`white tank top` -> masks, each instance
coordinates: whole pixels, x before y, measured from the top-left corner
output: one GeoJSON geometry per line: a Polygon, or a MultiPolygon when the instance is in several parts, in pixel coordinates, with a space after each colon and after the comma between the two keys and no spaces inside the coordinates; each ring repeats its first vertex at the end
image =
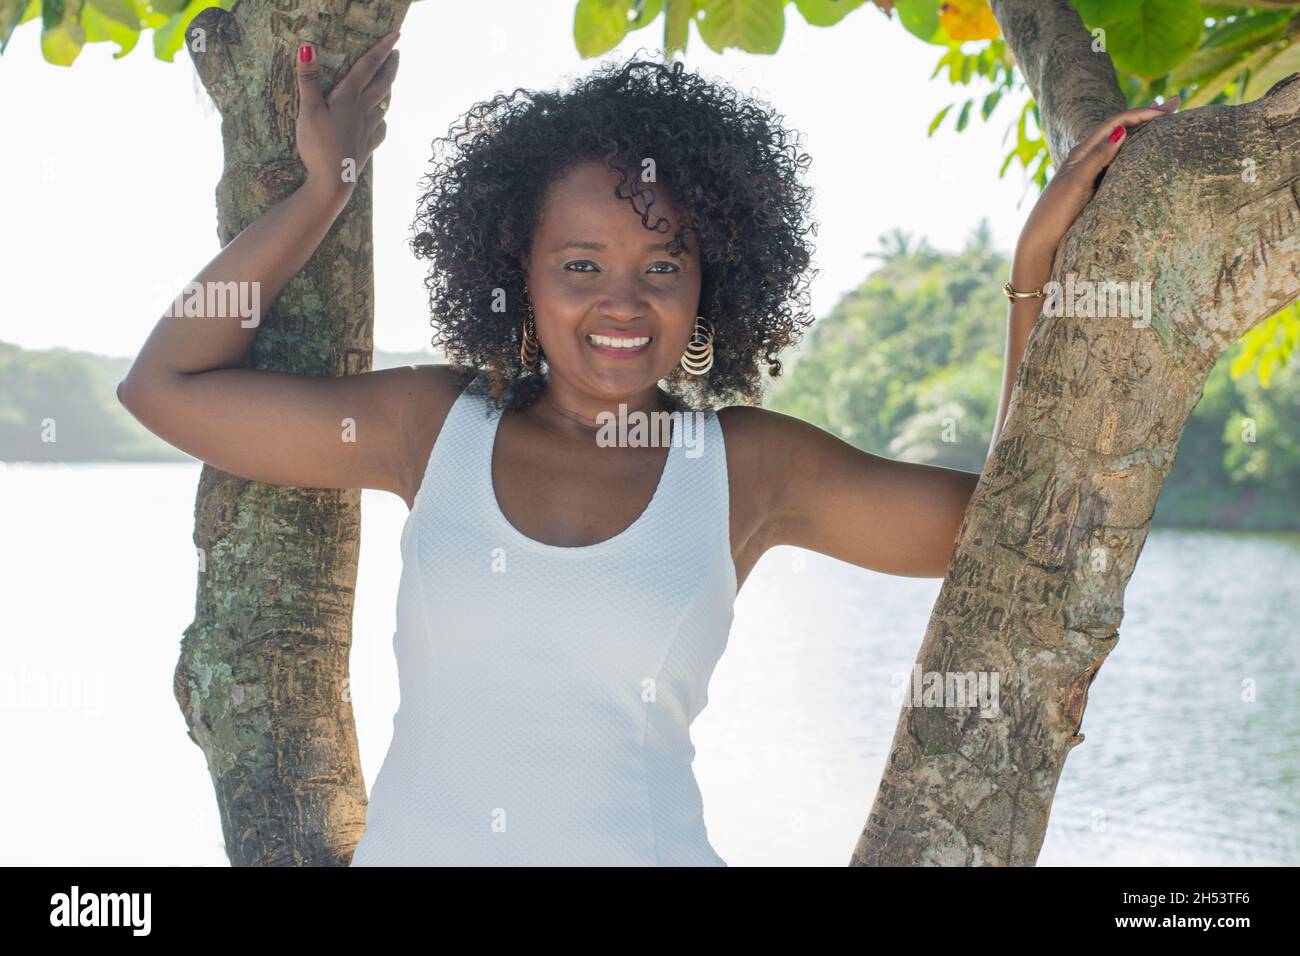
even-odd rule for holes
{"type": "Polygon", "coordinates": [[[586,547],[564,547],[540,543],[515,529],[500,509],[491,480],[492,451],[501,413],[486,402],[481,374],[457,397],[437,438],[401,536],[402,564],[394,644],[401,690],[392,743],[370,793],[365,831],[350,865],[727,866],[707,840],[689,726],[707,704],[707,684],[727,642],[738,587],[730,545],[728,476],[722,429],[715,411],[685,411],[673,417],[672,442],[654,497],[636,521],[613,537],[586,547]]]}

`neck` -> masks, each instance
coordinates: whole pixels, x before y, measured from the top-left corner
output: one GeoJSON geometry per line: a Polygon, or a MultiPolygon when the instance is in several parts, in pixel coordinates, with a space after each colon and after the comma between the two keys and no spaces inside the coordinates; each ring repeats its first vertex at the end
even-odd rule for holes
{"type": "Polygon", "coordinates": [[[602,420],[610,415],[620,416],[620,404],[625,405],[624,414],[629,415],[635,411],[650,413],[671,411],[673,407],[668,395],[655,385],[633,393],[612,397],[592,395],[571,388],[551,376],[544,390],[526,413],[553,431],[575,435],[588,436],[605,426],[602,420]]]}

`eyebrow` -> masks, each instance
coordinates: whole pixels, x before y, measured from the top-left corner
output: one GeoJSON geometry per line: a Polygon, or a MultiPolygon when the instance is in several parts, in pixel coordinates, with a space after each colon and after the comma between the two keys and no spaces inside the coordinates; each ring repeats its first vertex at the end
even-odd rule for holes
{"type": "MultiPolygon", "coordinates": [[[[567,249],[585,249],[597,251],[607,251],[606,244],[596,242],[571,240],[552,247],[549,251],[558,252],[567,249]]],[[[647,244],[643,247],[645,251],[667,251],[669,243],[652,243],[647,244]]],[[[684,248],[684,254],[689,255],[689,250],[684,248]]]]}

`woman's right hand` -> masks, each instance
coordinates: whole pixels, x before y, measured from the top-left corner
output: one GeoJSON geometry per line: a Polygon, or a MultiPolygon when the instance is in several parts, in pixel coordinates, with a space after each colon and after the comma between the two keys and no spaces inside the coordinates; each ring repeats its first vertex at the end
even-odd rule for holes
{"type": "Polygon", "coordinates": [[[371,154],[383,140],[386,132],[383,103],[389,95],[398,66],[398,52],[393,49],[400,33],[394,31],[380,40],[358,59],[344,78],[324,97],[320,85],[320,64],[315,50],[309,46],[300,47],[296,65],[299,93],[299,108],[296,130],[297,150],[307,171],[309,187],[336,200],[346,201],[371,154]]]}

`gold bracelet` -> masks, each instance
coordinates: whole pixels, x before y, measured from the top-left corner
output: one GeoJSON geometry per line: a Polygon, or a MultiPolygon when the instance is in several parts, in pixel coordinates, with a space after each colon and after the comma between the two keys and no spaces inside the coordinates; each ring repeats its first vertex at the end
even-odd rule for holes
{"type": "Polygon", "coordinates": [[[1018,291],[1014,289],[1009,281],[1003,284],[1002,290],[1009,299],[1034,298],[1041,298],[1045,296],[1042,288],[1030,291],[1018,291]]]}

